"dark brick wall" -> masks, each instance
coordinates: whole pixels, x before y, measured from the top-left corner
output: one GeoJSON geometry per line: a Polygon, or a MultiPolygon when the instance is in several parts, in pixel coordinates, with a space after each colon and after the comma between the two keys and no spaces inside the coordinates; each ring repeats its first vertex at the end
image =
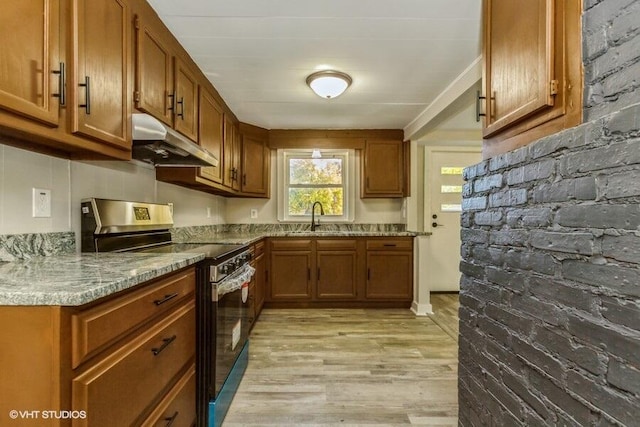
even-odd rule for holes
{"type": "Polygon", "coordinates": [[[462,217],[460,339],[460,425],[574,425],[579,426],[640,425],[640,103],[599,119],[541,140],[534,144],[496,157],[466,169],[462,217]]]}
{"type": "Polygon", "coordinates": [[[640,426],[640,0],[584,0],[584,7],[585,123],[514,151],[493,158],[465,170],[462,223],[459,362],[459,426],[540,426],[640,426]]]}
{"type": "Polygon", "coordinates": [[[640,102],[640,2],[636,0],[583,0],[585,10],[583,18],[583,51],[585,79],[585,121],[590,121],[619,110],[626,106],[640,102]]]}

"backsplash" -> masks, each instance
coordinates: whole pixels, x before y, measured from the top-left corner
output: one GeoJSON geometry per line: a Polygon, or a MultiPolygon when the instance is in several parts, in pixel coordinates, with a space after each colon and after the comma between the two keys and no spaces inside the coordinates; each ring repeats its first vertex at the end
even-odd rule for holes
{"type": "Polygon", "coordinates": [[[34,256],[46,256],[68,254],[72,254],[76,252],[75,234],[72,232],[55,232],[53,233],[31,234],[0,235],[0,261],[5,262],[14,261],[20,259],[28,259],[34,256]]]}

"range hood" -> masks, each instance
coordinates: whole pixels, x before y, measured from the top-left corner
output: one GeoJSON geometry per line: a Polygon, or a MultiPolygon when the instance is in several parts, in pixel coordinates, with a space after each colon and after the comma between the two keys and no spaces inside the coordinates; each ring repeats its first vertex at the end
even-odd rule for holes
{"type": "Polygon", "coordinates": [[[133,142],[132,155],[134,159],[150,163],[156,166],[189,167],[199,166],[203,167],[218,166],[218,159],[206,150],[167,126],[155,118],[147,114],[137,114],[132,114],[132,138],[133,142]]]}

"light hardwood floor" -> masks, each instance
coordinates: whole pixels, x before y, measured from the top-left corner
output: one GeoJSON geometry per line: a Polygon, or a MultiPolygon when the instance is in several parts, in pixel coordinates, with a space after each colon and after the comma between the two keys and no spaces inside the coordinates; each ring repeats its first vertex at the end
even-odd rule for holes
{"type": "Polygon", "coordinates": [[[436,298],[433,317],[416,317],[409,310],[389,309],[276,309],[264,310],[251,335],[249,366],[224,422],[223,427],[254,426],[353,426],[367,425],[386,426],[457,426],[457,342],[451,335],[457,328],[457,310],[455,321],[450,317],[458,295],[446,298],[436,298]]]}

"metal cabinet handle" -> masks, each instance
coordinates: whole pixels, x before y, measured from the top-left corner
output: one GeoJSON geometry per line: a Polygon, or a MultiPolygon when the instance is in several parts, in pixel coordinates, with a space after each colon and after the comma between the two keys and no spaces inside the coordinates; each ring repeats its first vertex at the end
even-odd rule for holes
{"type": "Polygon", "coordinates": [[[244,173],[243,176],[243,180],[242,184],[246,186],[247,181],[246,177],[246,173],[244,173]]]}
{"type": "Polygon", "coordinates": [[[179,413],[177,410],[171,417],[166,417],[162,420],[165,421],[167,421],[167,424],[165,424],[165,427],[169,427],[173,424],[179,413]]]}
{"type": "Polygon", "coordinates": [[[367,280],[370,280],[371,278],[371,273],[370,268],[367,268],[367,280]]]}
{"type": "Polygon", "coordinates": [[[85,76],[85,82],[79,84],[80,87],[84,87],[85,89],[85,103],[78,106],[85,109],[86,115],[90,115],[90,80],[89,76],[85,76]]]}
{"type": "Polygon", "coordinates": [[[176,95],[175,91],[167,95],[168,98],[170,98],[170,103],[168,108],[167,106],[167,110],[172,111],[174,110],[175,105],[175,101],[176,95]]]}
{"type": "Polygon", "coordinates": [[[432,222],[431,226],[435,228],[438,227],[442,227],[445,225],[441,224],[440,224],[436,222],[432,222]]]}
{"type": "Polygon", "coordinates": [[[166,338],[163,339],[163,343],[160,347],[156,348],[152,348],[151,350],[154,356],[158,355],[168,347],[177,337],[177,335],[173,335],[172,337],[166,338]]]}
{"type": "Polygon", "coordinates": [[[393,243],[384,243],[383,246],[386,247],[396,247],[397,245],[393,243]]]}
{"type": "Polygon", "coordinates": [[[161,305],[165,303],[178,296],[180,294],[178,293],[172,293],[174,294],[169,294],[165,295],[162,299],[156,300],[154,300],[154,304],[157,306],[161,305]]]}
{"type": "Polygon", "coordinates": [[[177,114],[177,116],[184,120],[184,97],[180,97],[180,101],[177,101],[177,104],[180,105],[180,113],[177,114]]]}
{"type": "Polygon", "coordinates": [[[477,92],[475,108],[476,108],[476,122],[480,122],[480,117],[482,117],[486,116],[486,113],[481,113],[481,100],[486,100],[486,96],[481,96],[481,94],[479,90],[477,92]]]}
{"type": "Polygon", "coordinates": [[[52,73],[58,75],[58,92],[51,95],[58,98],[59,98],[59,106],[66,106],[66,78],[65,63],[60,61],[59,66],[59,70],[53,70],[52,73]]]}
{"type": "Polygon", "coordinates": [[[317,281],[320,281],[320,269],[318,266],[317,271],[317,281]]]}

